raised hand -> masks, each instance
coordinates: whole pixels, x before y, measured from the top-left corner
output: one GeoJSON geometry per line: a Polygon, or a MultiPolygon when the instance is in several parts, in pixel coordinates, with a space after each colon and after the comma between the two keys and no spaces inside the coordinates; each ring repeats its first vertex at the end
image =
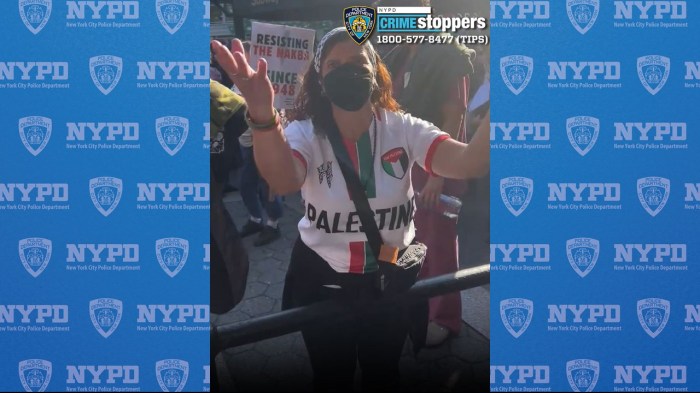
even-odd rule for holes
{"type": "Polygon", "coordinates": [[[242,42],[238,39],[234,39],[231,44],[231,49],[226,47],[216,40],[212,40],[211,45],[218,62],[240,91],[245,100],[251,119],[257,123],[264,123],[270,120],[274,114],[273,107],[274,93],[272,85],[267,76],[267,62],[262,58],[258,60],[257,71],[253,69],[246,59],[242,42]]]}

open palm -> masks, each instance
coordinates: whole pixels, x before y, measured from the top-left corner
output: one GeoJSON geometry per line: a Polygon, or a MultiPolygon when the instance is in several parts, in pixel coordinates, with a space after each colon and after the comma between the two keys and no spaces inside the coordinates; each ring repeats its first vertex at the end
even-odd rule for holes
{"type": "Polygon", "coordinates": [[[227,74],[238,88],[245,99],[249,113],[253,121],[262,123],[270,119],[274,115],[273,107],[274,93],[272,85],[267,76],[267,62],[262,58],[258,60],[257,71],[253,69],[246,59],[242,42],[237,39],[233,39],[230,50],[219,42],[215,40],[212,41],[212,49],[219,63],[227,74]]]}

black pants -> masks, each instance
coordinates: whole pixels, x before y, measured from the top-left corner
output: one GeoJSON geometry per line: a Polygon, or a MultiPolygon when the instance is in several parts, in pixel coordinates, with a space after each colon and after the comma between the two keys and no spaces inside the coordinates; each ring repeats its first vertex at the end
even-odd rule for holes
{"type": "MultiPolygon", "coordinates": [[[[362,382],[363,390],[399,390],[399,361],[408,331],[408,321],[403,311],[396,309],[376,316],[357,318],[349,322],[340,323],[327,321],[301,331],[308,351],[314,375],[314,383],[316,390],[352,390],[356,365],[358,361],[362,372],[362,382]]],[[[303,306],[324,300],[333,299],[343,302],[370,298],[374,293],[373,276],[367,275],[335,272],[322,258],[298,239],[294,247],[285,283],[282,308],[286,309],[303,306]],[[341,285],[341,289],[330,288],[323,285],[341,285]]]]}

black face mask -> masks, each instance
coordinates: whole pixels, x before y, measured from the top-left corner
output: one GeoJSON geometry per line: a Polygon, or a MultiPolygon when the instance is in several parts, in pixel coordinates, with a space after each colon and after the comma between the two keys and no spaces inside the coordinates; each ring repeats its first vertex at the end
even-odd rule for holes
{"type": "Polygon", "coordinates": [[[328,73],[323,80],[323,86],[325,93],[333,104],[346,111],[357,111],[369,100],[372,90],[373,75],[366,68],[356,64],[349,63],[338,67],[328,73]]]}

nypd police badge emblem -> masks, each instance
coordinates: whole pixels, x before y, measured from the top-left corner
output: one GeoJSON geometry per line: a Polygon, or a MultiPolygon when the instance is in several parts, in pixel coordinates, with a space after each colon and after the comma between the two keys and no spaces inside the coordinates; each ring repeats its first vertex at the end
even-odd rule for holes
{"type": "Polygon", "coordinates": [[[187,361],[176,359],[164,359],[156,362],[156,375],[158,383],[163,392],[181,392],[186,385],[189,373],[189,365],[187,361]]]}
{"type": "Polygon", "coordinates": [[[585,34],[592,28],[596,21],[598,16],[600,7],[599,0],[567,0],[566,4],[567,14],[571,23],[580,34],[585,34]]]}
{"type": "Polygon", "coordinates": [[[122,74],[123,62],[120,57],[109,55],[92,56],[89,60],[89,64],[90,74],[93,82],[100,92],[106,95],[110,94],[112,92],[119,82],[122,74]]]}
{"type": "Polygon", "coordinates": [[[189,248],[189,243],[187,240],[179,238],[164,238],[162,239],[156,240],[156,255],[159,263],[164,272],[171,278],[175,277],[183,268],[187,260],[189,248]]]}
{"type": "Polygon", "coordinates": [[[533,192],[533,180],[525,177],[509,177],[500,180],[500,192],[502,200],[507,209],[516,217],[520,215],[528,206],[531,200],[533,192]]]}
{"type": "Polygon", "coordinates": [[[643,208],[653,217],[662,211],[668,200],[670,193],[670,180],[662,177],[646,177],[637,180],[637,192],[638,198],[643,208]]]}
{"type": "Polygon", "coordinates": [[[566,126],[567,133],[570,144],[579,155],[584,156],[593,148],[598,138],[600,127],[600,121],[596,118],[588,116],[578,116],[567,119],[566,126]]]}
{"type": "Polygon", "coordinates": [[[507,56],[500,59],[500,69],[502,78],[505,84],[513,94],[518,95],[526,88],[532,78],[534,62],[532,58],[530,57],[519,55],[514,55],[510,56],[507,56]]]}
{"type": "Polygon", "coordinates": [[[20,259],[26,271],[36,279],[46,268],[50,260],[52,252],[52,243],[50,240],[42,238],[27,238],[19,241],[18,246],[20,259]]]}
{"type": "Polygon", "coordinates": [[[655,95],[663,88],[667,81],[670,73],[671,65],[670,58],[658,55],[649,55],[647,56],[639,57],[637,60],[637,68],[638,76],[643,86],[650,94],[655,95]]]}
{"type": "Polygon", "coordinates": [[[182,27],[186,20],[189,8],[189,0],[156,0],[156,11],[158,19],[161,24],[169,34],[174,34],[182,27]]]}
{"type": "Polygon", "coordinates": [[[51,380],[52,372],[52,363],[49,361],[41,359],[28,359],[19,362],[18,366],[19,370],[19,376],[21,384],[26,392],[45,392],[51,380]]]}
{"type": "Polygon", "coordinates": [[[120,300],[109,298],[100,298],[89,301],[89,307],[90,317],[93,325],[99,334],[105,338],[108,338],[118,327],[122,317],[123,304],[120,300]]]}
{"type": "Polygon", "coordinates": [[[534,308],[533,303],[531,300],[520,298],[503,299],[500,303],[500,314],[502,322],[507,331],[514,337],[517,339],[527,330],[532,320],[534,308]]]}
{"type": "Polygon", "coordinates": [[[50,118],[38,116],[30,116],[28,117],[19,118],[19,132],[20,138],[24,146],[32,155],[36,156],[44,150],[51,136],[52,126],[52,121],[50,118]]]}
{"type": "Polygon", "coordinates": [[[343,18],[346,29],[352,39],[358,44],[362,44],[369,39],[375,27],[376,15],[376,9],[369,7],[348,7],[343,10],[343,18]]]}
{"type": "Polygon", "coordinates": [[[178,153],[185,143],[188,135],[189,125],[188,119],[176,116],[167,116],[156,119],[156,132],[158,140],[163,149],[171,156],[173,156],[178,153]]]}
{"type": "Polygon", "coordinates": [[[36,35],[45,27],[49,20],[52,8],[52,0],[19,0],[19,14],[26,28],[31,32],[36,35]]]}
{"type": "Polygon", "coordinates": [[[637,301],[637,316],[642,328],[650,337],[655,338],[665,329],[670,317],[670,301],[658,298],[648,298],[637,301]]]}
{"type": "Polygon", "coordinates": [[[599,362],[588,359],[577,359],[566,362],[566,375],[570,386],[574,392],[592,392],[594,389],[598,381],[600,372],[600,367],[599,362]]]}
{"type": "Polygon", "coordinates": [[[573,238],[566,241],[566,247],[567,257],[571,266],[578,275],[582,278],[586,277],[594,268],[598,260],[600,245],[598,240],[590,238],[573,238]]]}
{"type": "Polygon", "coordinates": [[[91,199],[95,207],[103,216],[107,217],[115,210],[119,203],[122,195],[123,184],[121,179],[113,177],[98,177],[89,180],[89,187],[91,199]]]}

